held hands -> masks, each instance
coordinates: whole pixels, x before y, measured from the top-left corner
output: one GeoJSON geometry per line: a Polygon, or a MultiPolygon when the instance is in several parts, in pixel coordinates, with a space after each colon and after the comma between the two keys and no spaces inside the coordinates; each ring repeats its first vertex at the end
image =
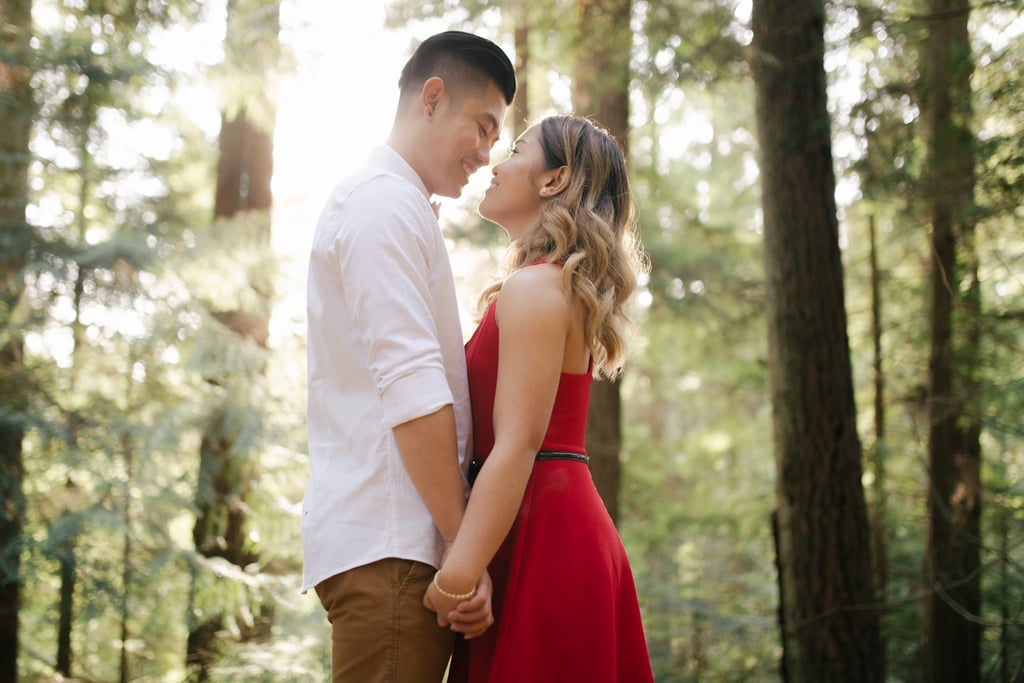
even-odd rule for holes
{"type": "Polygon", "coordinates": [[[447,592],[443,593],[438,584],[437,575],[428,588],[423,600],[424,606],[437,614],[438,626],[449,627],[454,631],[463,634],[466,640],[481,636],[494,621],[492,610],[492,583],[486,569],[478,581],[474,592],[468,597],[457,596],[447,592]]]}

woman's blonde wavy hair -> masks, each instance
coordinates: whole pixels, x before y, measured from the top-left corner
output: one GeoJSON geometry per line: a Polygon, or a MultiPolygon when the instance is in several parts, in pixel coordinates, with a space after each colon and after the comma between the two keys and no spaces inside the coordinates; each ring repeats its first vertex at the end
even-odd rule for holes
{"type": "MultiPolygon", "coordinates": [[[[646,267],[637,238],[635,217],[623,151],[607,130],[588,119],[574,116],[556,116],[543,119],[539,124],[540,140],[544,155],[545,171],[567,166],[572,176],[568,186],[544,205],[538,222],[526,235],[512,243],[508,257],[509,273],[538,261],[561,262],[563,288],[582,302],[584,314],[584,331],[597,375],[613,378],[620,374],[625,358],[625,329],[631,324],[625,308],[637,285],[637,274],[646,267]]],[[[487,288],[480,297],[483,309],[498,297],[502,284],[498,282],[487,288]]]]}

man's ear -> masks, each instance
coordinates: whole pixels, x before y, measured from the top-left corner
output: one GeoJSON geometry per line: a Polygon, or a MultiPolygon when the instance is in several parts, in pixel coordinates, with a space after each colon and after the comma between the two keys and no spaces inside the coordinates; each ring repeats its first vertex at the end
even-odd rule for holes
{"type": "Polygon", "coordinates": [[[445,82],[439,77],[435,76],[426,80],[422,86],[419,101],[419,109],[427,119],[432,118],[437,108],[442,102],[447,94],[445,82]]]}
{"type": "Polygon", "coordinates": [[[564,165],[545,173],[545,181],[541,189],[541,194],[545,197],[552,197],[560,193],[567,187],[571,180],[572,175],[569,167],[564,165]]]}

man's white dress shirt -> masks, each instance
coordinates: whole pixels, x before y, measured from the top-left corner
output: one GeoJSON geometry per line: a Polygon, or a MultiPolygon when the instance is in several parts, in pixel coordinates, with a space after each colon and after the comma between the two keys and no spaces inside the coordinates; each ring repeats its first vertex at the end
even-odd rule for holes
{"type": "Polygon", "coordinates": [[[335,187],[319,219],[312,244],[307,283],[308,343],[308,441],[312,472],[305,494],[301,520],[304,563],[303,592],[337,573],[392,556],[438,566],[444,544],[404,467],[393,436],[393,427],[453,404],[455,414],[460,465],[466,456],[471,424],[464,348],[452,271],[443,236],[423,182],[403,158],[388,146],[375,149],[365,167],[335,187]]]}

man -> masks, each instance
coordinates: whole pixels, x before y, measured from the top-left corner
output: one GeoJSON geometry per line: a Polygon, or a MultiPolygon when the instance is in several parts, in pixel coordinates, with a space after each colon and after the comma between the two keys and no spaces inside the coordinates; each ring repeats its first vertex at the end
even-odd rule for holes
{"type": "Polygon", "coordinates": [[[308,432],[312,471],[303,506],[304,590],[315,587],[332,627],[332,681],[437,683],[442,678],[457,631],[477,636],[491,623],[489,579],[485,575],[448,630],[440,627],[421,600],[460,524],[468,491],[465,472],[470,420],[464,352],[452,271],[430,196],[458,197],[471,174],[487,164],[515,89],[515,72],[506,54],[491,41],[454,30],[426,39],[401,71],[399,104],[387,144],[374,150],[365,168],[337,185],[317,222],[308,274],[308,432]]]}

